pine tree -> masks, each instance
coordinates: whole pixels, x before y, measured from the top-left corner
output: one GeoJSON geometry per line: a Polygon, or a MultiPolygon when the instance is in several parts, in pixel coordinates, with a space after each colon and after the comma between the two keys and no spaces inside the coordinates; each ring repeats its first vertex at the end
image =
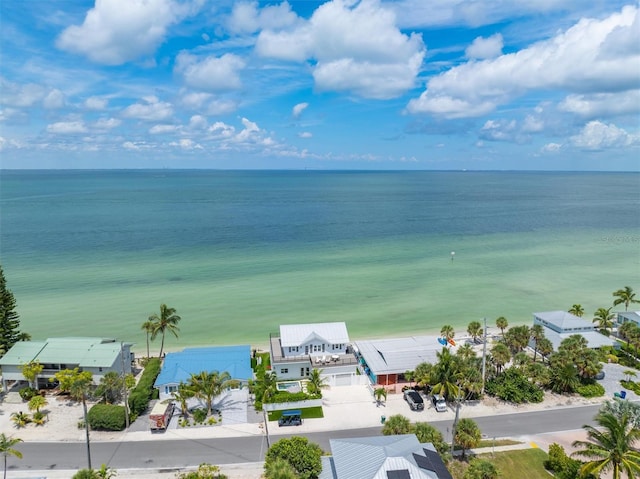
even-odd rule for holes
{"type": "Polygon", "coordinates": [[[18,314],[15,310],[16,306],[16,302],[12,292],[6,288],[6,282],[2,268],[0,265],[0,356],[7,352],[14,344],[20,340],[21,336],[19,329],[20,323],[18,314]]]}

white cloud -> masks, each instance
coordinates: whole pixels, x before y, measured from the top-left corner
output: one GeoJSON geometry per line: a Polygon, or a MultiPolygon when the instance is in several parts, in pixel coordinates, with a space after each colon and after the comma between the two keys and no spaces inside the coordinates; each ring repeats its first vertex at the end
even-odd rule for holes
{"type": "Polygon", "coordinates": [[[533,133],[537,133],[543,131],[545,125],[544,121],[531,115],[526,115],[522,128],[523,132],[533,133]]]}
{"type": "Polygon", "coordinates": [[[109,130],[117,127],[123,122],[119,119],[113,118],[101,118],[95,122],[94,127],[100,130],[109,130]]]}
{"type": "Polygon", "coordinates": [[[509,121],[507,120],[487,120],[480,131],[480,136],[483,140],[496,141],[509,141],[513,140],[515,132],[517,131],[517,124],[514,119],[509,121]]]}
{"type": "Polygon", "coordinates": [[[108,100],[100,97],[93,96],[85,100],[84,105],[87,109],[94,110],[105,110],[108,105],[108,100]]]}
{"type": "Polygon", "coordinates": [[[311,132],[300,132],[298,135],[299,138],[306,139],[312,138],[313,136],[311,132]]]}
{"type": "Polygon", "coordinates": [[[385,99],[398,96],[414,86],[426,52],[421,36],[415,34],[405,35],[395,26],[395,17],[392,11],[384,7],[376,0],[364,0],[360,2],[345,2],[337,0],[323,4],[317,8],[308,22],[293,29],[277,31],[263,30],[256,41],[256,52],[262,56],[291,61],[317,60],[313,72],[316,87],[321,90],[348,91],[366,98],[385,99]]]}
{"type": "Polygon", "coordinates": [[[543,146],[542,151],[545,153],[555,153],[561,150],[562,146],[561,144],[551,142],[543,146]]]}
{"type": "Polygon", "coordinates": [[[631,114],[640,115],[640,89],[636,89],[628,91],[609,93],[581,94],[576,94],[568,95],[559,105],[560,110],[576,114],[585,118],[607,117],[631,114]]]}
{"type": "Polygon", "coordinates": [[[409,102],[407,110],[412,113],[434,113],[450,117],[466,117],[477,116],[529,91],[559,88],[580,93],[621,91],[637,88],[637,66],[640,61],[640,47],[633,48],[629,45],[637,34],[634,28],[638,21],[638,8],[628,6],[602,20],[583,19],[566,31],[547,41],[537,43],[516,53],[503,55],[495,59],[469,63],[453,68],[429,81],[426,90],[420,97],[409,102]]]}
{"type": "Polygon", "coordinates": [[[154,134],[167,134],[174,133],[179,130],[179,127],[175,125],[162,124],[160,125],[154,125],[151,129],[150,127],[149,133],[154,134]]]}
{"type": "Polygon", "coordinates": [[[169,26],[179,21],[197,9],[197,3],[181,2],[170,0],[96,0],[95,6],[88,11],[82,25],[73,25],[65,29],[57,39],[56,46],[61,49],[84,55],[94,62],[109,65],[119,65],[146,55],[150,55],[164,40],[169,26]]]}
{"type": "Polygon", "coordinates": [[[190,139],[189,139],[184,138],[177,141],[171,142],[169,144],[170,146],[174,146],[179,147],[185,150],[202,149],[204,148],[199,144],[190,139]]]}
{"type": "Polygon", "coordinates": [[[278,5],[269,5],[259,10],[257,2],[241,2],[235,3],[231,14],[227,20],[226,26],[231,34],[250,34],[265,29],[277,29],[287,27],[293,25],[298,22],[298,17],[291,9],[290,5],[285,1],[278,5]]]}
{"type": "Polygon", "coordinates": [[[209,103],[206,108],[205,113],[209,115],[222,115],[231,113],[237,110],[238,106],[236,102],[232,100],[228,100],[218,99],[219,100],[214,100],[209,103]]]}
{"type": "Polygon", "coordinates": [[[466,57],[472,59],[483,59],[494,58],[502,54],[503,43],[503,39],[502,35],[498,33],[487,38],[477,37],[465,51],[466,57]]]}
{"type": "Polygon", "coordinates": [[[138,103],[128,106],[122,113],[123,116],[129,118],[135,118],[150,121],[160,121],[168,118],[174,113],[171,104],[164,102],[160,102],[158,98],[154,96],[150,96],[143,98],[144,103],[138,103]]]}
{"type": "Polygon", "coordinates": [[[47,125],[46,130],[48,133],[61,134],[73,134],[84,133],[88,131],[86,125],[81,121],[64,121],[47,125]]]}
{"type": "Polygon", "coordinates": [[[53,89],[45,96],[43,100],[43,104],[44,108],[49,109],[58,109],[63,107],[65,103],[65,97],[63,93],[58,89],[53,89]]]}
{"type": "Polygon", "coordinates": [[[212,56],[201,59],[193,55],[186,53],[181,53],[176,60],[176,64],[175,71],[182,74],[187,85],[193,88],[209,91],[219,91],[234,90],[241,87],[241,83],[239,71],[245,68],[245,62],[239,56],[232,54],[226,54],[220,57],[212,56]]]}
{"type": "Polygon", "coordinates": [[[630,134],[624,130],[612,124],[606,124],[599,121],[591,121],[585,125],[578,135],[571,137],[571,141],[576,146],[588,150],[598,150],[603,148],[622,147],[639,144],[639,136],[630,134]]]}
{"type": "Polygon", "coordinates": [[[193,130],[197,130],[206,129],[208,125],[207,119],[204,116],[200,115],[194,115],[190,118],[189,125],[189,129],[193,130]]]}
{"type": "Polygon", "coordinates": [[[42,86],[32,83],[21,85],[7,81],[3,78],[0,78],[0,101],[3,105],[7,105],[17,107],[29,107],[33,105],[44,98],[45,94],[45,90],[42,86]]]}
{"type": "Polygon", "coordinates": [[[309,105],[307,102],[302,102],[304,103],[299,103],[294,106],[292,110],[292,115],[294,118],[298,118],[302,113],[309,105]]]}

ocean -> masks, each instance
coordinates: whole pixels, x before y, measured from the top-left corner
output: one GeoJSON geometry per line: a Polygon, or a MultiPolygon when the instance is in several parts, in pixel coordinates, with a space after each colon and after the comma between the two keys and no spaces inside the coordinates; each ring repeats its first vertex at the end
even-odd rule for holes
{"type": "Polygon", "coordinates": [[[105,336],[133,342],[139,352],[146,348],[141,324],[165,302],[181,316],[179,337],[166,336],[168,350],[187,346],[245,344],[263,348],[281,324],[345,321],[352,339],[431,334],[449,323],[462,333],[470,321],[486,319],[492,333],[497,316],[505,316],[511,324],[530,324],[533,312],[570,308],[575,302],[583,305],[589,320],[597,308],[612,306],[612,292],[629,284],[640,295],[640,173],[476,172],[222,171],[205,170],[3,171],[0,176],[0,259],[8,285],[15,295],[22,329],[38,340],[53,336],[105,336]]]}

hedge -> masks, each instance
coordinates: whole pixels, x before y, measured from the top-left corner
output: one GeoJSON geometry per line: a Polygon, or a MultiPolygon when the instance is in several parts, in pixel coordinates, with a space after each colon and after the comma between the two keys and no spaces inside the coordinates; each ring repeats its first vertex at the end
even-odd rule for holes
{"type": "Polygon", "coordinates": [[[124,406],[105,404],[95,404],[89,411],[87,417],[90,428],[93,430],[120,431],[125,429],[125,410],[124,406]]]}
{"type": "Polygon", "coordinates": [[[133,416],[138,416],[142,414],[147,410],[149,402],[157,393],[153,386],[156,379],[160,372],[161,366],[161,361],[157,358],[150,358],[137,385],[130,393],[128,400],[130,411],[133,416]]]}

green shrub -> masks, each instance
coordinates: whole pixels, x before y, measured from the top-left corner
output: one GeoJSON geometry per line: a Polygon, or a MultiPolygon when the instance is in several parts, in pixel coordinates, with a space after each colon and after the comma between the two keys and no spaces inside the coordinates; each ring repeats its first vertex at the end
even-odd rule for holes
{"type": "Polygon", "coordinates": [[[509,368],[498,376],[488,381],[486,385],[486,392],[490,395],[495,396],[505,401],[518,404],[530,402],[538,403],[543,401],[544,394],[542,389],[529,381],[520,371],[515,368],[509,368]]]}
{"type": "Polygon", "coordinates": [[[149,401],[154,397],[154,393],[158,395],[158,391],[153,388],[153,385],[159,373],[160,373],[161,363],[158,358],[150,358],[136,387],[132,390],[128,399],[129,407],[132,415],[138,416],[144,413],[148,407],[149,401]]]}
{"type": "Polygon", "coordinates": [[[631,381],[621,380],[620,383],[621,384],[623,388],[630,390],[636,393],[636,394],[640,394],[640,383],[635,383],[637,382],[631,381]]]}
{"type": "Polygon", "coordinates": [[[121,431],[125,429],[125,410],[124,406],[105,404],[95,404],[89,411],[87,417],[91,430],[121,431]]]}
{"type": "Polygon", "coordinates": [[[555,443],[554,443],[549,446],[548,459],[544,463],[544,467],[548,470],[554,473],[554,476],[559,479],[574,479],[578,477],[578,470],[582,464],[580,461],[573,459],[567,455],[563,447],[555,443]]]}
{"type": "Polygon", "coordinates": [[[91,469],[81,469],[72,476],[72,479],[99,479],[99,477],[95,471],[91,469]]]}
{"type": "Polygon", "coordinates": [[[586,384],[583,384],[577,388],[576,392],[582,396],[586,398],[591,398],[604,396],[605,392],[604,387],[600,384],[594,381],[586,384]]]}
{"type": "Polygon", "coordinates": [[[203,408],[197,408],[192,411],[193,418],[196,424],[203,424],[207,417],[207,410],[203,408]]]}
{"type": "Polygon", "coordinates": [[[19,392],[20,397],[25,401],[29,401],[31,399],[35,396],[39,394],[38,390],[34,388],[30,387],[26,387],[22,389],[19,392]]]}

